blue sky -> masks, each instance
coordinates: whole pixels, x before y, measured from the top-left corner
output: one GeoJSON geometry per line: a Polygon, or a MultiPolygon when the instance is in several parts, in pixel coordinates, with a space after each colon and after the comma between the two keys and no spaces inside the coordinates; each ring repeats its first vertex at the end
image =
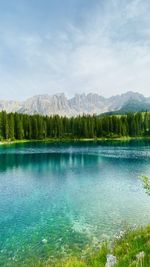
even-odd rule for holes
{"type": "Polygon", "coordinates": [[[0,99],[24,99],[37,94],[51,94],[65,92],[69,98],[76,93],[89,92],[98,93],[105,96],[109,96],[122,93],[129,90],[138,91],[149,97],[150,77],[150,0],[59,0],[0,0],[0,99]]]}

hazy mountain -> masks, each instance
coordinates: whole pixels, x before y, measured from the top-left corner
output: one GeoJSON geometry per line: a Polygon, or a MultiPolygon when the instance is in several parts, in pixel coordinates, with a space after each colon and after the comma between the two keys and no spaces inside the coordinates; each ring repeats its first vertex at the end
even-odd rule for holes
{"type": "Polygon", "coordinates": [[[67,115],[69,116],[74,115],[69,105],[69,102],[63,93],[61,94],[57,94],[52,96],[46,95],[41,95],[35,96],[29,99],[27,99],[24,103],[23,101],[22,107],[18,110],[17,111],[21,113],[34,114],[50,115],[52,114],[67,115]]]}
{"type": "Polygon", "coordinates": [[[5,110],[8,112],[13,112],[17,111],[21,108],[22,104],[21,102],[15,101],[0,100],[0,111],[5,110]]]}
{"type": "Polygon", "coordinates": [[[141,94],[130,91],[124,94],[113,96],[109,98],[103,97],[97,94],[76,94],[72,99],[67,99],[64,93],[60,94],[56,94],[51,96],[47,95],[41,95],[35,96],[26,100],[22,102],[12,101],[3,101],[5,100],[0,101],[0,110],[5,110],[8,112],[13,112],[15,111],[21,113],[34,114],[51,115],[56,114],[69,116],[73,116],[81,114],[94,114],[92,113],[98,114],[110,112],[121,112],[150,110],[150,98],[146,98],[141,94]]]}

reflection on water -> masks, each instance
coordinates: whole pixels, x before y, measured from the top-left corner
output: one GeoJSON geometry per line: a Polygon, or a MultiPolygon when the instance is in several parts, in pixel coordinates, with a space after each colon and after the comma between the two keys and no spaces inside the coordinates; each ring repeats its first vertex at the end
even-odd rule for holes
{"type": "Polygon", "coordinates": [[[4,172],[11,169],[17,169],[21,167],[26,170],[33,170],[41,173],[48,170],[52,172],[57,172],[65,170],[69,165],[75,168],[78,166],[78,167],[83,168],[88,164],[92,165],[97,163],[98,161],[98,155],[94,155],[89,162],[89,157],[91,156],[85,154],[55,153],[45,153],[37,154],[33,153],[31,154],[1,154],[0,157],[0,172],[4,172]]]}
{"type": "Polygon", "coordinates": [[[33,255],[38,258],[42,258],[46,259],[49,255],[62,255],[71,253],[82,249],[93,240],[101,240],[104,235],[111,236],[117,231],[123,228],[126,223],[133,225],[136,223],[141,224],[150,222],[150,199],[145,193],[138,178],[142,174],[150,175],[150,162],[149,141],[141,142],[127,142],[120,143],[116,142],[78,143],[59,143],[55,144],[43,143],[32,143],[17,145],[0,147],[0,247],[0,265],[5,266],[16,266],[16,262],[21,262],[33,255]],[[41,242],[44,238],[48,241],[45,245],[41,242]]]}

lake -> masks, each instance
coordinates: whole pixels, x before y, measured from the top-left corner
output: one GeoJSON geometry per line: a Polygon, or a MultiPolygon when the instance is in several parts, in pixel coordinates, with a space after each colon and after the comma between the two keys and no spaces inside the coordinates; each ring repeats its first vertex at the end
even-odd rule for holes
{"type": "Polygon", "coordinates": [[[54,143],[38,142],[0,146],[0,266],[20,266],[29,259],[40,259],[45,260],[49,258],[55,258],[73,254],[81,253],[88,245],[94,246],[94,244],[107,238],[111,238],[117,233],[128,226],[142,225],[150,223],[150,197],[145,192],[139,179],[142,174],[150,175],[150,141],[110,142],[78,142],[54,143]]]}

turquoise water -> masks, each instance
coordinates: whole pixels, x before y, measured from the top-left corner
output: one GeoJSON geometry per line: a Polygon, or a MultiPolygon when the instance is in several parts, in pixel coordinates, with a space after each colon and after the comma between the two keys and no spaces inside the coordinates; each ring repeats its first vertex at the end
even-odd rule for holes
{"type": "Polygon", "coordinates": [[[63,257],[75,253],[81,252],[88,244],[92,245],[102,240],[107,237],[111,237],[127,225],[142,225],[150,222],[150,197],[145,192],[138,177],[143,174],[150,175],[150,141],[132,142],[120,143],[115,142],[79,143],[58,143],[54,144],[46,143],[30,143],[5,146],[0,146],[0,266],[19,266],[28,259],[40,259],[44,260],[55,257],[63,257]]]}

